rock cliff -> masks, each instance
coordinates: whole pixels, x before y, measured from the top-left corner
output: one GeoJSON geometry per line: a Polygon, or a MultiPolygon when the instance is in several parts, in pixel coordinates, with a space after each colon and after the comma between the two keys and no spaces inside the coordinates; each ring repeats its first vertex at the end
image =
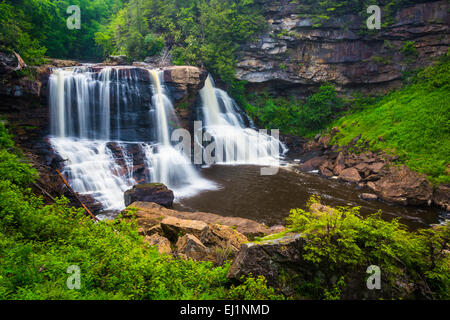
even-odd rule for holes
{"type": "Polygon", "coordinates": [[[395,22],[387,26],[383,25],[384,12],[382,7],[381,30],[368,30],[365,19],[361,15],[351,14],[332,18],[315,27],[313,19],[302,13],[298,4],[288,0],[278,0],[266,5],[264,12],[268,25],[267,31],[256,38],[254,42],[245,44],[240,50],[236,73],[237,79],[249,81],[248,90],[268,89],[275,94],[292,95],[302,98],[325,82],[334,83],[340,90],[347,91],[356,89],[366,92],[384,92],[399,85],[404,71],[429,64],[431,59],[447,52],[449,41],[448,1],[435,1],[418,4],[398,10],[394,17],[395,22]],[[407,42],[412,41],[414,47],[409,51],[402,50],[407,42]]]}

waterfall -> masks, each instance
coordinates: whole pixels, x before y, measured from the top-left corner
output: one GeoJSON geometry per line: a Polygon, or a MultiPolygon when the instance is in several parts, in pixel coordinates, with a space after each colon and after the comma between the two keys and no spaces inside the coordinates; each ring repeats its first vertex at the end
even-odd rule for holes
{"type": "Polygon", "coordinates": [[[278,139],[263,132],[261,133],[252,128],[245,128],[244,119],[251,123],[250,119],[245,119],[238,107],[225,91],[215,88],[213,80],[209,75],[200,93],[202,104],[202,110],[205,132],[211,136],[216,144],[216,150],[215,152],[216,162],[222,164],[242,164],[265,165],[279,165],[280,156],[288,150],[278,139]]]}
{"type": "Polygon", "coordinates": [[[190,196],[204,189],[213,189],[214,185],[210,182],[201,178],[191,163],[191,159],[187,157],[171,145],[169,138],[170,134],[169,123],[177,121],[172,104],[167,95],[165,86],[162,83],[163,71],[149,70],[153,83],[153,95],[152,99],[156,112],[156,120],[158,135],[158,146],[147,146],[145,150],[147,162],[149,165],[153,164],[155,180],[163,183],[173,190],[178,197],[190,196]]]}
{"type": "Polygon", "coordinates": [[[173,190],[176,198],[193,195],[201,190],[215,188],[212,183],[200,177],[188,158],[172,146],[169,139],[172,126],[177,120],[172,104],[167,95],[161,71],[122,67],[107,67],[100,70],[88,67],[55,69],[49,79],[51,118],[51,135],[50,142],[54,149],[65,161],[63,171],[72,187],[78,193],[90,196],[102,204],[104,210],[120,210],[124,208],[123,192],[138,183],[149,182],[162,182],[173,190]],[[150,81],[151,86],[142,81],[143,77],[150,81]]]}

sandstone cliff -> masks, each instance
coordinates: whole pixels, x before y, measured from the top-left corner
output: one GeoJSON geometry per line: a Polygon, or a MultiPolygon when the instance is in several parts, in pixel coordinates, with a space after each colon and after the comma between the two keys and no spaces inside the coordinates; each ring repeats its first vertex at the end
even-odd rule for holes
{"type": "MultiPolygon", "coordinates": [[[[404,71],[408,68],[412,69],[429,64],[431,59],[447,52],[449,41],[448,1],[437,1],[418,4],[399,10],[395,16],[395,22],[378,30],[368,32],[366,22],[362,16],[352,14],[331,18],[318,27],[314,27],[314,21],[300,12],[299,5],[289,0],[278,0],[266,5],[264,13],[269,26],[267,31],[256,38],[254,42],[245,44],[240,51],[237,65],[236,78],[249,82],[248,90],[267,88],[276,94],[293,95],[302,98],[325,82],[332,82],[341,90],[357,89],[367,92],[383,92],[399,85],[404,71]],[[414,42],[415,49],[411,57],[402,50],[407,41],[414,42]]],[[[384,16],[382,10],[382,25],[384,16]]]]}

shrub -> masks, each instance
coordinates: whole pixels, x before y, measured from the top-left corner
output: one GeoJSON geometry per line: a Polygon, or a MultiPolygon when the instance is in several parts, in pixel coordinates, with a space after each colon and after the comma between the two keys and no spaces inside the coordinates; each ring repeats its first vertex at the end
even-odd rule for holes
{"type": "Polygon", "coordinates": [[[338,207],[322,213],[312,209],[313,204],[320,204],[320,197],[312,197],[308,205],[308,210],[293,209],[287,220],[290,231],[302,233],[307,240],[304,248],[303,259],[314,265],[320,266],[320,270],[324,271],[326,277],[315,284],[311,283],[311,288],[322,288],[320,296],[327,298],[335,298],[344,284],[340,282],[327,282],[332,276],[345,279],[352,270],[360,270],[370,265],[378,265],[383,272],[383,278],[394,288],[397,278],[406,277],[420,285],[428,286],[432,291],[430,298],[448,299],[450,294],[450,257],[448,253],[448,243],[450,239],[450,227],[449,223],[443,226],[411,232],[395,218],[390,222],[382,219],[380,212],[363,218],[359,214],[359,208],[338,207]]]}

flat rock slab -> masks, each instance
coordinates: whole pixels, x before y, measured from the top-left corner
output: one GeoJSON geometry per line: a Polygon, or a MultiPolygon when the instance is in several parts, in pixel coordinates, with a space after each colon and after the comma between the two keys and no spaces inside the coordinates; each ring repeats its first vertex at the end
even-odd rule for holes
{"type": "Polygon", "coordinates": [[[274,229],[269,229],[268,227],[253,220],[237,217],[224,217],[213,213],[197,212],[190,212],[171,210],[152,202],[144,202],[138,201],[131,204],[128,208],[136,208],[137,209],[138,224],[140,218],[143,224],[146,217],[148,217],[153,220],[159,217],[164,217],[173,216],[182,219],[193,220],[197,220],[213,224],[220,224],[234,228],[247,237],[253,237],[262,236],[278,232],[280,228],[274,229]]]}

